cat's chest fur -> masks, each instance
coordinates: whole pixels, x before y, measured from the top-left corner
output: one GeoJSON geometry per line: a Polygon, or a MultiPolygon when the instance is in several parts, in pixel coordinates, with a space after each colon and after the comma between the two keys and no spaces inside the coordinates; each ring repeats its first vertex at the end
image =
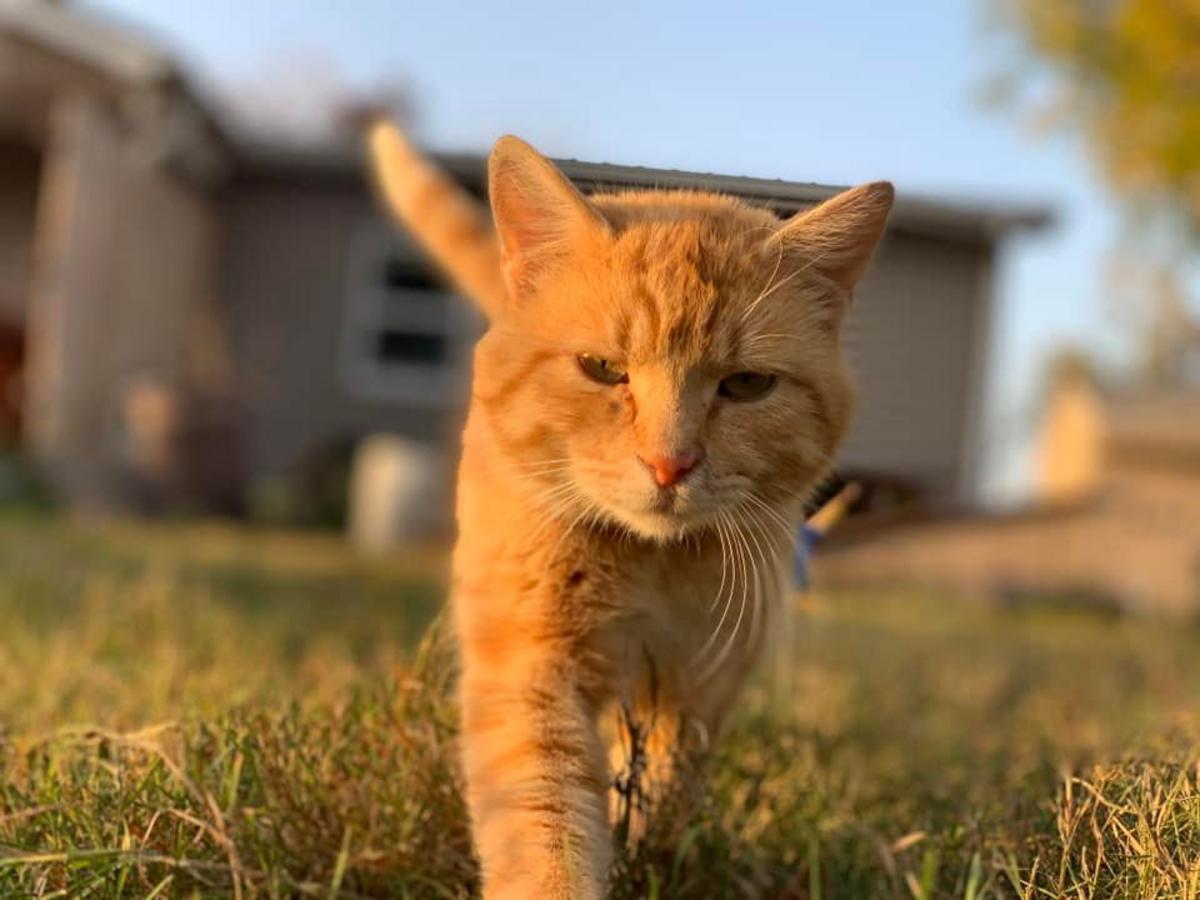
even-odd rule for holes
{"type": "Polygon", "coordinates": [[[576,525],[547,518],[544,510],[524,502],[481,467],[466,466],[460,492],[460,535],[455,564],[455,600],[461,630],[488,643],[501,637],[563,646],[587,671],[597,699],[617,700],[643,689],[648,678],[681,703],[698,696],[701,705],[718,701],[743,678],[756,660],[778,610],[781,591],[778,564],[781,548],[762,542],[735,546],[712,534],[669,543],[638,541],[617,530],[576,525]]]}

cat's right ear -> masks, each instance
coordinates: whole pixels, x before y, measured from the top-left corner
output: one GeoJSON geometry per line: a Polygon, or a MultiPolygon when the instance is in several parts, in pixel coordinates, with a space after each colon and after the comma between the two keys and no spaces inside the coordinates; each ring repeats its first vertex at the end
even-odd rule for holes
{"type": "Polygon", "coordinates": [[[494,220],[500,240],[503,274],[511,297],[517,298],[529,292],[539,277],[562,261],[572,241],[591,235],[608,233],[608,224],[553,164],[521,139],[510,135],[498,140],[489,159],[489,191],[494,220]]]}
{"type": "Polygon", "coordinates": [[[771,239],[794,259],[794,264],[828,277],[847,291],[851,291],[864,273],[873,254],[883,235],[895,194],[892,184],[885,181],[877,181],[844,191],[828,199],[814,208],[798,213],[784,223],[771,239]]]}

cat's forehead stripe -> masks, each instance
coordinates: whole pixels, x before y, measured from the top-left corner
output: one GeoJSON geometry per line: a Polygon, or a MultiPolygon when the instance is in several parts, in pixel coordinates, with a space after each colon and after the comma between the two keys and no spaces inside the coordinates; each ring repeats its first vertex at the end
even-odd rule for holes
{"type": "Polygon", "coordinates": [[[753,278],[759,273],[755,267],[734,267],[728,264],[728,236],[696,221],[667,226],[661,222],[652,227],[641,225],[629,228],[623,236],[621,249],[639,259],[614,322],[617,345],[630,360],[641,358],[667,359],[686,365],[714,359],[731,359],[739,356],[748,333],[739,311],[745,298],[758,287],[753,278]]]}

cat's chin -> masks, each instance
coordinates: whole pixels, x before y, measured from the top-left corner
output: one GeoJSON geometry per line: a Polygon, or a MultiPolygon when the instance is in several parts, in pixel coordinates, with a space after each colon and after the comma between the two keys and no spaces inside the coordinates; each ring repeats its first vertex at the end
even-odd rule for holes
{"type": "Polygon", "coordinates": [[[623,497],[605,496],[600,490],[592,494],[587,485],[582,485],[593,510],[600,513],[601,519],[630,535],[647,541],[662,544],[688,541],[698,533],[712,528],[719,514],[707,498],[697,497],[690,489],[640,494],[631,492],[623,497]]]}
{"type": "Polygon", "coordinates": [[[707,518],[693,514],[674,512],[642,511],[644,512],[623,512],[616,517],[624,527],[634,534],[646,540],[661,543],[671,543],[685,540],[695,533],[704,529],[708,524],[707,518]]]}

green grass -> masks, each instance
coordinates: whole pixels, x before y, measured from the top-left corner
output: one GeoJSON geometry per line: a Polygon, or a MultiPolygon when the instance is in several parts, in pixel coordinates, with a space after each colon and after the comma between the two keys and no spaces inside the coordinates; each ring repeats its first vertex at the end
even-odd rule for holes
{"type": "MultiPolygon", "coordinates": [[[[79,524],[28,515],[0,519],[0,896],[187,897],[468,897],[477,885],[455,765],[451,651],[433,629],[445,582],[439,553],[383,561],[356,558],[332,538],[247,532],[220,526],[79,524]]],[[[823,595],[802,620],[784,677],[755,687],[702,775],[704,789],[685,818],[667,811],[654,821],[648,840],[620,858],[614,892],[618,897],[1081,898],[1200,897],[1200,633],[1052,608],[1011,610],[899,590],[889,593],[823,595]]]]}

